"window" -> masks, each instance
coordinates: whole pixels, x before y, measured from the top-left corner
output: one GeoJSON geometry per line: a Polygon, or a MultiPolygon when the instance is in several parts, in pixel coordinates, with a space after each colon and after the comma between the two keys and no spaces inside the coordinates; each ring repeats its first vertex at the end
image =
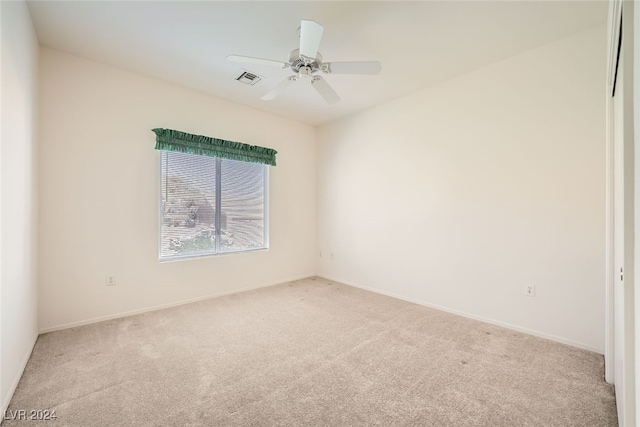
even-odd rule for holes
{"type": "Polygon", "coordinates": [[[268,247],[268,165],[173,151],[161,151],[161,187],[159,260],[166,260],[196,257],[225,253],[264,249],[268,247]]]}

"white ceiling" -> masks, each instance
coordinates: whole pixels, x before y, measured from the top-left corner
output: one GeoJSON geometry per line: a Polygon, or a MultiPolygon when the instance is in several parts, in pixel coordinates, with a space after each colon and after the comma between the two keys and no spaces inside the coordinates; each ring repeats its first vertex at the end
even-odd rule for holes
{"type": "Polygon", "coordinates": [[[607,12],[607,1],[466,1],[379,2],[300,1],[296,2],[140,1],[28,1],[39,42],[43,45],[175,83],[313,125],[325,123],[415,91],[604,22],[607,12]],[[379,76],[326,75],[325,79],[343,98],[335,105],[327,105],[306,81],[298,81],[273,102],[259,99],[288,75],[291,71],[259,65],[245,65],[225,60],[228,53],[287,61],[289,52],[299,46],[297,30],[301,19],[314,20],[326,27],[319,51],[327,62],[380,60],[383,68],[379,76]],[[233,80],[242,68],[264,77],[256,86],[250,86],[233,80]]]}

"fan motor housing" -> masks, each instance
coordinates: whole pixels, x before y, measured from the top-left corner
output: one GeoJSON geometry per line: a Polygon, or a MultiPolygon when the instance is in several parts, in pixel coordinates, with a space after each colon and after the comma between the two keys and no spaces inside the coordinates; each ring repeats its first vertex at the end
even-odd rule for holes
{"type": "Polygon", "coordinates": [[[295,73],[299,73],[302,67],[308,67],[311,69],[310,73],[314,73],[320,70],[322,66],[322,55],[319,53],[317,53],[316,58],[312,61],[306,58],[301,56],[298,49],[291,51],[289,59],[290,67],[295,73]]]}

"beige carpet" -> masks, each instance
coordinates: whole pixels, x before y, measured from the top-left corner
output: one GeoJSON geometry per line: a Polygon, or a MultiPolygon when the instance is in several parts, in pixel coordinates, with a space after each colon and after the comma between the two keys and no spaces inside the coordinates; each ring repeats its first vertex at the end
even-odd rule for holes
{"type": "Polygon", "coordinates": [[[4,421],[2,426],[53,425],[82,426],[388,426],[617,426],[614,390],[603,381],[603,359],[600,355],[318,278],[298,281],[159,311],[41,335],[9,407],[10,411],[40,409],[56,410],[57,421],[4,421]]]}

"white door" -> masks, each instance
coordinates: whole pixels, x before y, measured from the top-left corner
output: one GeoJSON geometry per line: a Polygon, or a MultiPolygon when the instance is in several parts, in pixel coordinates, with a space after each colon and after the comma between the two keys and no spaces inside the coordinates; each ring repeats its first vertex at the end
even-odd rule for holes
{"type": "Polygon", "coordinates": [[[612,220],[613,224],[611,249],[613,253],[611,264],[613,300],[613,375],[613,380],[615,388],[619,425],[632,427],[636,426],[635,396],[635,352],[634,253],[635,238],[634,233],[634,157],[633,98],[633,53],[629,37],[633,35],[633,5],[624,2],[622,34],[615,75],[615,94],[611,100],[609,120],[612,153],[612,220]]]}
{"type": "Polygon", "coordinates": [[[624,132],[623,109],[623,84],[622,79],[617,79],[616,86],[616,95],[613,99],[612,111],[613,125],[613,218],[614,222],[613,249],[614,255],[613,259],[614,275],[613,283],[614,303],[614,380],[618,413],[619,425],[625,426],[625,388],[625,303],[624,270],[624,132]]]}

